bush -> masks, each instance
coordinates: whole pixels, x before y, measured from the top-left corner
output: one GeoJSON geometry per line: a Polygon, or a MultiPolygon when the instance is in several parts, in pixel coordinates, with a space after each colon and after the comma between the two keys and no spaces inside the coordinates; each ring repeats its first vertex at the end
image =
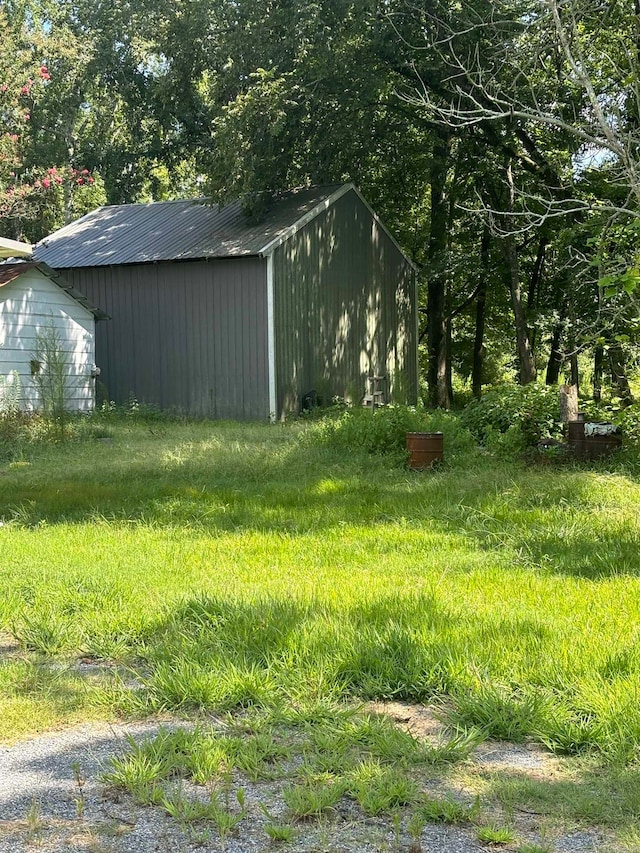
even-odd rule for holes
{"type": "Polygon", "coordinates": [[[16,410],[0,412],[0,463],[14,462],[20,460],[37,448],[72,441],[84,441],[113,436],[113,431],[95,415],[79,414],[69,414],[65,423],[64,433],[60,431],[59,422],[40,413],[16,410]]]}
{"type": "Polygon", "coordinates": [[[185,420],[185,416],[178,411],[162,410],[152,404],[138,401],[133,395],[125,404],[117,404],[116,402],[103,400],[96,408],[91,417],[97,420],[118,422],[124,419],[139,422],[185,420]]]}
{"type": "Polygon", "coordinates": [[[398,464],[402,464],[407,460],[406,432],[442,432],[444,437],[445,453],[447,459],[455,458],[456,454],[472,452],[476,445],[470,432],[460,424],[458,416],[441,410],[429,411],[398,405],[387,405],[374,410],[358,407],[348,408],[339,417],[324,420],[315,434],[322,442],[341,449],[362,451],[370,454],[395,456],[398,464]]]}
{"type": "Polygon", "coordinates": [[[607,403],[586,402],[582,408],[588,421],[596,421],[611,422],[619,426],[623,437],[623,447],[640,448],[640,401],[627,406],[621,406],[619,399],[615,398],[607,403]]]}
{"type": "Polygon", "coordinates": [[[18,410],[0,412],[0,462],[12,462],[21,458],[24,446],[31,441],[32,434],[41,426],[41,419],[38,415],[22,412],[18,410]]]}
{"type": "Polygon", "coordinates": [[[614,422],[621,428],[624,443],[636,447],[640,446],[640,403],[636,403],[624,408],[610,418],[614,422]]]}
{"type": "Polygon", "coordinates": [[[560,418],[558,387],[530,384],[525,386],[513,385],[498,386],[486,392],[481,399],[470,403],[461,414],[461,421],[482,444],[493,450],[503,451],[508,454],[516,453],[535,445],[543,438],[560,438],[562,434],[562,425],[560,418]]]}

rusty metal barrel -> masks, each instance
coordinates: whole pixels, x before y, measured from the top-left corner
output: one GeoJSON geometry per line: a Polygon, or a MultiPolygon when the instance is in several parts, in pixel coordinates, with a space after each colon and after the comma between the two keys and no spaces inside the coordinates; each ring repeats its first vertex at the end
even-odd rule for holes
{"type": "Polygon", "coordinates": [[[439,432],[433,433],[423,433],[414,432],[406,434],[406,447],[409,453],[408,466],[410,470],[420,471],[429,469],[443,460],[444,443],[443,438],[443,434],[439,432]]]}

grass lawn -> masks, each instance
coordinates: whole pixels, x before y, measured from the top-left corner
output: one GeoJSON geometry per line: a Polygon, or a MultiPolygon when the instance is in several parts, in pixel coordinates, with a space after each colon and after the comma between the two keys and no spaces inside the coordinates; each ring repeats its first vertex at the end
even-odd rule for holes
{"type": "MultiPolygon", "coordinates": [[[[331,707],[345,700],[390,699],[424,702],[445,696],[450,721],[475,736],[538,741],[560,754],[583,754],[629,780],[640,743],[640,486],[632,464],[544,467],[494,459],[453,441],[446,464],[438,471],[411,474],[386,458],[345,451],[318,441],[318,423],[271,426],[121,420],[108,426],[110,437],[39,448],[20,462],[0,464],[0,647],[0,736],[4,741],[79,719],[164,712],[218,712],[256,706],[275,714],[331,707]]],[[[624,814],[640,813],[640,798],[635,798],[624,814]]]]}

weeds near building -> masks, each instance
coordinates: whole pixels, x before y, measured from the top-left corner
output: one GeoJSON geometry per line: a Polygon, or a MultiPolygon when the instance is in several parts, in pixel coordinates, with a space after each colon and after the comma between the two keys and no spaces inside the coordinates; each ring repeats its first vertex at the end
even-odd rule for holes
{"type": "Polygon", "coordinates": [[[49,419],[61,438],[65,438],[65,430],[69,415],[70,403],[73,392],[73,381],[62,338],[59,331],[53,322],[49,322],[44,328],[36,332],[33,356],[30,362],[32,382],[37,393],[40,407],[44,416],[49,419]]]}

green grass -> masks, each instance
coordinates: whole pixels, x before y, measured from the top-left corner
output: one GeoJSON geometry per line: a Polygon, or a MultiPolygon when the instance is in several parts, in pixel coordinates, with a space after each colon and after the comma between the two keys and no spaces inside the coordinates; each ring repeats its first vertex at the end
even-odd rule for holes
{"type": "MultiPolygon", "coordinates": [[[[445,694],[453,698],[455,719],[462,727],[516,740],[533,737],[562,753],[597,751],[610,760],[628,762],[636,756],[640,738],[640,647],[635,626],[640,624],[640,487],[635,466],[535,468],[481,456],[463,442],[439,471],[411,474],[384,457],[352,452],[314,439],[317,423],[270,426],[112,420],[110,444],[91,439],[33,450],[23,463],[0,468],[0,629],[20,642],[19,655],[0,664],[0,738],[20,737],[32,712],[34,730],[95,714],[220,711],[251,707],[305,708],[352,699],[389,698],[423,701],[445,694]],[[81,681],[73,665],[79,655],[121,664],[124,669],[105,668],[105,677],[81,681]]],[[[404,748],[390,738],[385,748],[393,755],[404,748]]]]}
{"type": "Polygon", "coordinates": [[[477,839],[484,844],[493,845],[505,845],[509,844],[515,840],[515,835],[513,831],[507,827],[499,826],[480,827],[477,831],[477,839]]]}
{"type": "Polygon", "coordinates": [[[463,804],[449,797],[447,798],[441,798],[425,799],[416,813],[421,821],[451,824],[463,824],[472,822],[477,816],[479,811],[479,801],[470,806],[463,804]]]}

